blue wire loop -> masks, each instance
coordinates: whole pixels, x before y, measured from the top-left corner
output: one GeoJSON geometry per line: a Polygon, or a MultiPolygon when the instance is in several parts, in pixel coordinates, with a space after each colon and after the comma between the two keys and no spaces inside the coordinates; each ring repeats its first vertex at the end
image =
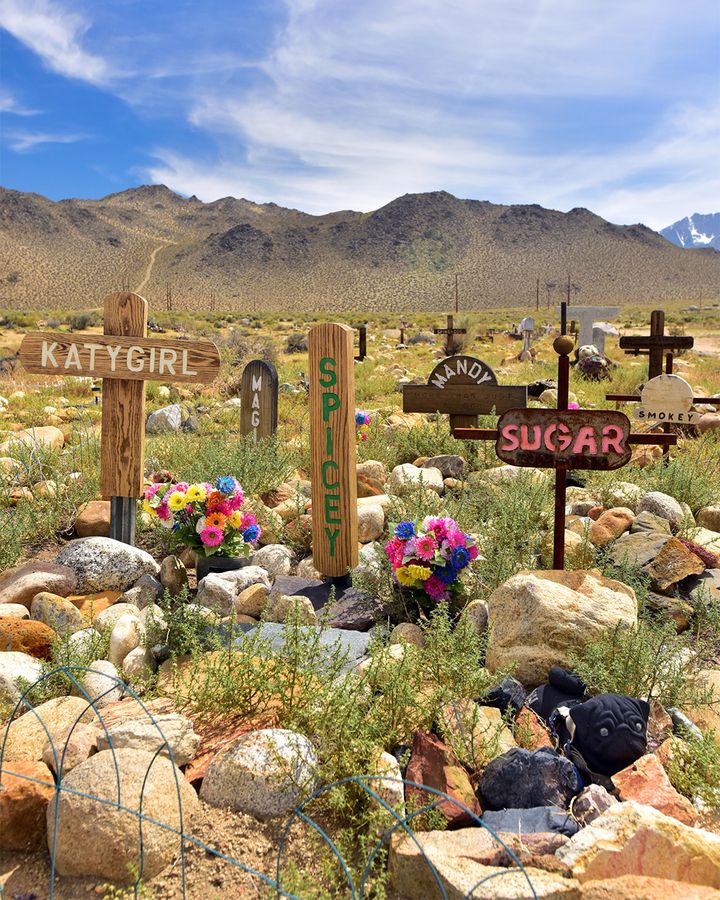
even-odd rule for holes
{"type": "Polygon", "coordinates": [[[274,879],[206,844],[185,831],[180,784],[181,774],[175,765],[173,769],[179,815],[179,828],[156,820],[142,811],[148,779],[155,761],[161,754],[173,761],[171,748],[152,712],[132,689],[118,677],[83,666],[59,666],[46,674],[24,691],[14,707],[0,747],[0,790],[4,774],[38,784],[48,784],[41,779],[14,772],[3,764],[10,728],[23,706],[38,719],[52,748],[56,772],[53,837],[50,849],[51,862],[48,897],[53,900],[55,884],[57,841],[61,793],[81,797],[129,814],[138,819],[139,853],[139,869],[132,887],[135,898],[139,897],[144,865],[144,847],[143,826],[147,823],[178,836],[181,867],[182,897],[186,898],[186,875],[185,844],[192,845],[260,880],[274,891],[276,896],[299,900],[304,899],[282,888],[282,863],[291,827],[298,821],[308,826],[322,839],[339,863],[352,900],[364,900],[373,866],[381,850],[398,831],[404,832],[417,848],[431,873],[440,895],[445,900],[448,896],[439,873],[410,824],[413,819],[435,808],[442,802],[449,802],[469,816],[475,825],[487,831],[506,852],[515,865],[502,871],[491,873],[478,881],[464,897],[471,898],[479,887],[490,880],[519,871],[525,877],[531,897],[538,898],[525,867],[508,845],[471,810],[460,801],[437,789],[409,780],[374,774],[353,775],[318,788],[295,807],[285,822],[278,845],[274,879]],[[74,789],[63,783],[62,775],[70,737],[86,715],[87,709],[82,711],[63,738],[65,744],[60,756],[47,727],[28,697],[37,686],[58,675],[65,675],[93,711],[103,729],[113,756],[117,790],[115,799],[111,800],[74,789]],[[355,883],[349,867],[338,847],[324,830],[305,810],[313,802],[335,789],[349,784],[356,785],[394,819],[394,823],[383,832],[366,861],[359,887],[355,883]],[[143,778],[138,809],[132,809],[122,802],[120,770],[115,751],[99,702],[118,687],[136,701],[158,732],[162,743],[154,753],[143,778]],[[404,787],[418,788],[434,798],[419,809],[403,816],[379,794],[381,782],[402,783],[404,787]],[[111,685],[93,700],[80,682],[85,674],[103,675],[111,685]]]}

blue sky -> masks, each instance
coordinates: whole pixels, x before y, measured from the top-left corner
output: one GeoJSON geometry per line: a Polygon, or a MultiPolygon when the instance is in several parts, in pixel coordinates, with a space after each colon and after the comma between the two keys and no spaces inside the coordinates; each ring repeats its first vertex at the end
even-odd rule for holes
{"type": "Polygon", "coordinates": [[[0,0],[0,184],[52,197],[97,197],[144,183],[160,183],[206,201],[229,195],[321,213],[339,209],[373,210],[402,193],[444,189],[456,195],[502,203],[535,203],[562,210],[582,205],[617,223],[641,222],[658,229],[692,213],[720,210],[720,4],[713,0],[503,0],[151,0],[0,0]]]}

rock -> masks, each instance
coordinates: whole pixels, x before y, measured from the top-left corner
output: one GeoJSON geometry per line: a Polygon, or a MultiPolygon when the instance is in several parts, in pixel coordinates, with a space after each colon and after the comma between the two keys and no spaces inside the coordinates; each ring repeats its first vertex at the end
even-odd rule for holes
{"type": "Polygon", "coordinates": [[[64,876],[88,876],[108,879],[125,884],[134,881],[133,870],[142,871],[143,879],[151,879],[172,862],[179,850],[179,840],[176,833],[152,824],[148,819],[163,823],[179,831],[181,823],[186,830],[199,807],[196,794],[182,774],[169,760],[141,750],[123,749],[114,752],[104,751],[92,756],[63,777],[64,791],[50,802],[47,811],[48,847],[52,848],[56,838],[56,865],[58,873],[64,876]],[[142,826],[142,868],[140,854],[140,833],[137,816],[117,809],[118,785],[119,770],[119,790],[123,805],[130,810],[139,811],[142,796],[142,813],[147,817],[142,826]],[[57,829],[55,836],[55,803],[59,803],[57,829]],[[110,801],[106,804],[97,802],[93,797],[110,801]]]}
{"type": "Polygon", "coordinates": [[[358,540],[362,543],[368,543],[377,540],[382,536],[385,525],[385,513],[382,506],[378,505],[364,505],[358,507],[358,540]]]}
{"type": "Polygon", "coordinates": [[[10,617],[5,619],[0,619],[0,652],[7,651],[14,651],[29,655],[37,659],[50,660],[52,643],[58,638],[56,632],[43,622],[20,619],[16,617],[10,617]]]}
{"type": "Polygon", "coordinates": [[[467,464],[466,460],[462,456],[456,455],[442,455],[429,458],[422,464],[422,468],[436,468],[440,470],[443,478],[463,479],[465,475],[467,464]]]}
{"type": "Polygon", "coordinates": [[[530,751],[545,747],[553,748],[554,744],[547,729],[533,711],[528,708],[522,708],[515,718],[514,738],[518,746],[530,751]]]}
{"type": "Polygon", "coordinates": [[[5,850],[31,851],[38,850],[44,845],[46,836],[46,811],[48,803],[55,792],[54,778],[46,765],[39,761],[16,760],[10,767],[2,772],[2,790],[0,790],[0,849],[5,850]]]}
{"type": "Polygon", "coordinates": [[[78,511],[75,526],[75,533],[81,538],[96,536],[109,537],[110,531],[110,500],[92,500],[82,506],[78,511]]]}
{"type": "Polygon", "coordinates": [[[214,758],[203,782],[200,794],[201,799],[212,806],[227,806],[264,820],[282,816],[289,812],[314,789],[317,783],[318,763],[317,753],[311,742],[301,734],[285,729],[264,729],[245,734],[230,744],[214,758]]]}
{"type": "Polygon", "coordinates": [[[264,584],[269,590],[271,586],[267,571],[262,567],[255,565],[249,565],[238,570],[220,573],[212,573],[205,577],[200,583],[196,600],[198,604],[213,610],[220,616],[226,616],[230,614],[236,599],[246,588],[254,584],[264,584]]]}
{"type": "Polygon", "coordinates": [[[160,568],[150,554],[140,549],[107,537],[89,537],[70,542],[60,553],[56,559],[56,563],[67,566],[76,574],[78,592],[112,590],[125,591],[131,586],[144,574],[157,575],[160,568]]]}
{"type": "Polygon", "coordinates": [[[647,607],[660,616],[672,620],[678,633],[685,631],[689,628],[694,612],[693,606],[675,597],[669,597],[652,591],[648,591],[645,602],[647,607]]]}
{"type": "Polygon", "coordinates": [[[103,591],[77,595],[70,595],[67,599],[76,607],[83,617],[84,622],[88,624],[92,623],[99,614],[122,599],[123,593],[119,591],[103,591]]]}
{"type": "Polygon", "coordinates": [[[159,578],[162,589],[167,590],[172,598],[178,595],[188,586],[188,578],[187,569],[184,563],[175,555],[169,555],[163,559],[160,567],[159,578]]]}
{"type": "MultiPolygon", "coordinates": [[[[401,900],[461,900],[465,898],[494,898],[501,900],[579,900],[578,883],[557,872],[544,871],[526,863],[523,871],[516,867],[498,841],[487,831],[477,828],[463,828],[458,830],[420,832],[411,836],[400,832],[393,835],[389,846],[389,884],[392,896],[401,900]],[[500,864],[486,865],[486,861],[500,859],[500,864]]],[[[513,847],[514,852],[522,857],[524,847],[531,846],[533,835],[529,835],[513,847]]],[[[561,835],[551,838],[557,843],[566,841],[561,835]]],[[[502,839],[509,847],[513,844],[505,834],[502,839]]]]}
{"type": "Polygon", "coordinates": [[[0,603],[0,618],[7,618],[30,619],[30,612],[24,604],[12,603],[0,603]]]}
{"type": "Polygon", "coordinates": [[[397,466],[392,471],[388,483],[388,489],[393,493],[400,495],[410,492],[422,486],[441,495],[444,491],[443,476],[439,469],[434,467],[421,469],[411,464],[402,464],[397,466]]]}
{"type": "MultiPolygon", "coordinates": [[[[413,737],[412,750],[405,777],[407,781],[426,786],[446,794],[450,799],[443,798],[437,807],[438,812],[447,820],[449,826],[475,823],[481,812],[481,808],[475,795],[468,776],[452,750],[435,736],[418,730],[413,737]]],[[[406,795],[408,801],[413,800],[417,807],[436,801],[439,797],[407,784],[406,795]]]]}
{"type": "Polygon", "coordinates": [[[413,644],[421,649],[425,644],[425,638],[423,630],[418,625],[407,622],[398,624],[394,627],[389,639],[390,644],[404,643],[413,644]]]}
{"type": "Polygon", "coordinates": [[[529,808],[539,806],[556,806],[567,808],[571,799],[582,790],[582,779],[572,762],[548,747],[531,752],[516,746],[490,762],[485,769],[479,782],[479,790],[487,808],[493,809],[512,808],[529,808]]]}
{"type": "Polygon", "coordinates": [[[88,700],[93,701],[97,707],[106,705],[120,699],[124,691],[124,685],[115,666],[107,660],[94,660],[88,667],[89,671],[82,673],[78,680],[88,700]]]}
{"type": "Polygon", "coordinates": [[[703,508],[699,511],[697,517],[697,524],[714,532],[720,532],[720,505],[714,505],[703,508]]]}
{"type": "Polygon", "coordinates": [[[589,540],[597,547],[604,547],[629,529],[635,518],[634,513],[629,508],[618,507],[604,511],[589,529],[589,540]]]}
{"type": "Polygon", "coordinates": [[[650,512],[644,511],[639,514],[634,520],[630,527],[630,534],[645,532],[643,533],[660,533],[670,535],[671,531],[669,522],[665,519],[650,512]]]}
{"type": "Polygon", "coordinates": [[[13,433],[11,437],[0,445],[0,456],[12,456],[17,453],[19,444],[29,447],[43,447],[55,450],[62,448],[65,442],[63,432],[55,426],[41,426],[23,430],[13,433]]]}
{"type": "Polygon", "coordinates": [[[322,579],[322,575],[315,567],[312,555],[302,559],[298,565],[296,570],[299,577],[306,579],[311,579],[315,580],[322,579]]]}
{"type": "Polygon", "coordinates": [[[637,601],[633,590],[622,583],[602,576],[597,570],[547,571],[525,572],[515,575],[494,591],[488,600],[490,636],[487,651],[487,665],[490,671],[516,663],[515,676],[527,687],[534,687],[546,681],[549,669],[556,665],[568,666],[568,648],[577,649],[619,624],[632,628],[637,622],[637,601]]]}
{"type": "Polygon", "coordinates": [[[20,698],[25,689],[20,687],[21,681],[33,685],[42,675],[42,667],[40,661],[26,653],[18,651],[0,652],[0,702],[15,704],[20,698]]]}
{"type": "Polygon", "coordinates": [[[644,492],[642,488],[633,483],[620,481],[612,483],[605,495],[607,508],[620,507],[628,508],[635,513],[637,505],[644,492]]]}
{"type": "Polygon", "coordinates": [[[192,761],[201,743],[201,737],[195,733],[191,720],[177,713],[153,714],[153,720],[145,716],[139,716],[122,721],[99,732],[97,736],[97,746],[99,751],[107,750],[112,746],[115,750],[122,749],[142,750],[154,754],[161,749],[160,755],[169,758],[168,747],[176,766],[183,766],[192,761]]]}
{"type": "Polygon", "coordinates": [[[633,800],[639,803],[651,806],[668,816],[675,818],[687,825],[694,825],[697,815],[690,801],[675,790],[661,764],[655,755],[647,754],[636,760],[633,764],[612,776],[612,781],[621,801],[633,800]]]}
{"type": "Polygon", "coordinates": [[[145,633],[144,627],[137,616],[129,613],[120,617],[114,624],[110,637],[109,660],[117,667],[122,666],[123,661],[130,652],[138,647],[144,639],[145,633]]]}
{"type": "Polygon", "coordinates": [[[570,837],[578,832],[578,825],[566,811],[557,807],[547,806],[518,809],[505,809],[498,811],[485,811],[482,816],[482,822],[496,833],[539,834],[558,834],[570,837]]]}
{"type": "MultiPolygon", "coordinates": [[[[46,742],[42,751],[42,760],[54,775],[59,771],[66,774],[90,756],[97,751],[96,741],[99,730],[99,721],[95,724],[88,724],[81,722],[73,723],[68,727],[63,727],[50,730],[50,737],[46,742]]],[[[81,698],[67,698],[76,700],[81,698]]]]}
{"type": "MultiPolygon", "coordinates": [[[[316,661],[322,667],[323,656],[332,662],[333,670],[344,659],[343,670],[349,671],[355,663],[367,654],[370,638],[366,633],[329,628],[319,628],[313,625],[299,626],[300,639],[314,643],[317,653],[316,661]]],[[[281,656],[286,642],[287,630],[283,625],[276,623],[264,623],[259,628],[260,639],[268,641],[275,653],[281,656]]],[[[234,642],[234,646],[238,646],[250,635],[254,635],[256,630],[250,630],[247,634],[239,635],[234,642]]]]}
{"type": "Polygon", "coordinates": [[[463,765],[471,770],[478,771],[485,767],[491,760],[515,746],[515,740],[503,720],[500,710],[493,707],[482,707],[470,699],[457,699],[445,704],[440,711],[438,725],[442,737],[463,765]]]}
{"type": "Polygon", "coordinates": [[[304,514],[287,522],[285,528],[285,535],[288,540],[300,549],[310,550],[312,543],[312,517],[308,514],[304,514]]]}
{"type": "Polygon", "coordinates": [[[128,603],[119,602],[107,608],[96,615],[93,621],[93,626],[100,634],[107,629],[112,630],[120,619],[127,615],[131,616],[139,620],[140,610],[136,605],[128,603]]]}
{"type": "Polygon", "coordinates": [[[597,784],[589,784],[572,800],[571,809],[573,815],[583,827],[588,825],[594,821],[613,805],[617,803],[617,799],[602,786],[597,784]]]}
{"type": "Polygon", "coordinates": [[[327,610],[327,624],[331,627],[337,629],[365,631],[372,627],[375,623],[384,617],[384,607],[380,600],[365,592],[352,588],[345,591],[340,600],[335,601],[327,610]]]}
{"type": "Polygon", "coordinates": [[[39,761],[43,760],[43,753],[49,735],[66,735],[76,722],[86,724],[97,718],[95,713],[84,698],[64,696],[47,701],[25,712],[18,718],[13,720],[7,728],[5,748],[4,763],[24,759],[39,761]]]}
{"type": "Polygon", "coordinates": [[[470,622],[475,631],[478,636],[482,636],[486,631],[488,623],[488,608],[487,604],[484,600],[478,599],[469,602],[462,612],[462,617],[470,622]]]}
{"type": "Polygon", "coordinates": [[[670,538],[669,534],[648,533],[642,532],[634,534],[623,535],[609,550],[609,559],[617,566],[627,565],[637,569],[653,561],[670,538]]]}
{"type": "Polygon", "coordinates": [[[32,618],[49,626],[62,636],[82,629],[86,626],[83,616],[73,603],[65,598],[58,595],[44,591],[39,593],[33,598],[30,609],[32,618]]]}
{"type": "Polygon", "coordinates": [[[693,576],[682,583],[682,586],[687,593],[691,603],[696,605],[702,601],[715,603],[720,601],[720,568],[707,569],[698,576],[693,576]]]}
{"type": "Polygon", "coordinates": [[[720,430],[720,413],[715,413],[705,412],[700,418],[697,425],[701,433],[720,430]]]}
{"type": "Polygon", "coordinates": [[[303,595],[288,596],[275,592],[271,592],[265,611],[267,622],[284,623],[291,618],[304,625],[313,625],[317,623],[317,617],[311,601],[303,595]]]}
{"type": "Polygon", "coordinates": [[[267,602],[269,596],[270,590],[265,584],[260,583],[251,585],[241,592],[234,601],[234,609],[236,614],[250,616],[254,618],[259,618],[262,614],[267,602]]]}
{"type": "Polygon", "coordinates": [[[40,592],[47,591],[65,597],[75,592],[77,583],[74,571],[67,566],[45,561],[27,563],[6,572],[0,577],[0,602],[21,604],[30,609],[33,598],[40,592]]]}
{"type": "Polygon", "coordinates": [[[289,575],[291,570],[295,555],[291,549],[281,544],[269,544],[253,552],[251,559],[253,565],[259,566],[266,570],[269,576],[273,578],[279,575],[289,575]]]}
{"type": "Polygon", "coordinates": [[[695,708],[690,707],[684,710],[695,725],[704,731],[713,731],[715,742],[720,745],[720,669],[704,669],[697,672],[697,687],[711,692],[712,703],[695,708]]]}
{"type": "Polygon", "coordinates": [[[375,460],[368,460],[357,464],[356,470],[358,476],[363,476],[373,480],[384,484],[387,480],[387,472],[383,463],[375,460]]]}
{"type": "Polygon", "coordinates": [[[157,668],[155,658],[151,649],[143,646],[138,646],[129,652],[123,659],[121,663],[121,667],[127,679],[134,684],[140,683],[151,677],[157,668]]]}
{"type": "MultiPolygon", "coordinates": [[[[670,880],[643,876],[624,875],[618,877],[586,882],[582,889],[582,900],[617,900],[620,896],[624,900],[654,900],[671,897],[677,893],[678,883],[670,880]]],[[[682,900],[716,900],[718,892],[712,888],[689,884],[685,882],[681,884],[682,892],[682,900]]]]}
{"type": "Polygon", "coordinates": [[[163,587],[159,579],[151,575],[143,575],[131,588],[124,592],[120,601],[121,602],[133,604],[141,611],[151,605],[155,605],[158,600],[163,596],[163,587]]]}
{"type": "Polygon", "coordinates": [[[183,412],[181,404],[171,404],[152,413],[148,416],[146,423],[146,433],[151,435],[173,433],[180,431],[182,424],[183,412]]]}
{"type": "Polygon", "coordinates": [[[638,513],[645,511],[652,513],[668,521],[672,527],[676,528],[680,525],[684,517],[683,508],[677,500],[670,495],[657,491],[644,494],[639,500],[636,508],[638,513]]]}
{"type": "Polygon", "coordinates": [[[705,570],[705,566],[701,559],[684,545],[678,538],[672,537],[664,545],[654,560],[644,568],[652,580],[655,587],[661,591],[665,590],[688,576],[700,574],[705,570]]]}
{"type": "Polygon", "coordinates": [[[684,825],[674,818],[666,816],[651,807],[628,801],[614,805],[587,827],[571,838],[569,842],[556,853],[557,858],[571,867],[573,876],[582,882],[628,875],[642,875],[714,887],[720,884],[720,836],[684,825]]]}

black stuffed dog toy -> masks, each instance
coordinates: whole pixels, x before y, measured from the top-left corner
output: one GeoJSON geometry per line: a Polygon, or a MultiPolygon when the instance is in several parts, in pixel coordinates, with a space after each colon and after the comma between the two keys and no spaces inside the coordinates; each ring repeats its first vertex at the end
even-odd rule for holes
{"type": "Polygon", "coordinates": [[[647,727],[650,708],[647,701],[615,694],[602,694],[588,699],[584,685],[577,675],[555,666],[549,673],[549,684],[537,688],[527,697],[527,704],[547,725],[556,742],[557,749],[565,753],[586,776],[597,783],[606,784],[608,778],[625,768],[647,752],[647,727]]]}

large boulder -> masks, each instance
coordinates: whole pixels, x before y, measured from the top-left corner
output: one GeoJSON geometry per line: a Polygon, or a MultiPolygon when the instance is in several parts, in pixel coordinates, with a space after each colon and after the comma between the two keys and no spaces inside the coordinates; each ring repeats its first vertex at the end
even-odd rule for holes
{"type": "Polygon", "coordinates": [[[487,666],[492,671],[510,664],[516,664],[515,676],[527,687],[534,687],[546,681],[550,667],[568,665],[570,648],[577,649],[620,624],[629,628],[637,625],[637,601],[633,589],[618,581],[604,577],[596,570],[558,571],[519,572],[492,593],[488,601],[490,634],[487,652],[487,666]]]}
{"type": "Polygon", "coordinates": [[[213,806],[228,806],[264,820],[282,816],[290,811],[316,787],[318,772],[318,756],[311,742],[301,734],[286,729],[263,729],[244,735],[229,745],[214,758],[203,782],[200,794],[201,799],[213,806]]]}
{"type": "Polygon", "coordinates": [[[291,549],[281,544],[269,544],[260,548],[253,553],[251,558],[252,564],[261,567],[267,572],[270,577],[275,577],[281,575],[289,575],[293,564],[295,554],[291,549]]]}
{"type": "Polygon", "coordinates": [[[110,533],[110,500],[91,500],[79,509],[75,524],[75,531],[79,538],[98,536],[108,537],[110,533]]]}
{"type": "MultiPolygon", "coordinates": [[[[574,877],[582,882],[605,879],[614,879],[626,875],[648,876],[716,888],[720,885],[720,836],[706,831],[684,825],[674,818],[665,815],[650,807],[627,801],[610,807],[605,813],[575,835],[555,854],[560,861],[570,866],[574,877]]],[[[677,897],[683,896],[681,885],[677,885],[677,897]]]]}
{"type": "Polygon", "coordinates": [[[271,585],[267,570],[258,565],[249,565],[238,570],[219,573],[211,573],[200,581],[197,597],[197,604],[212,610],[221,616],[226,616],[231,614],[235,602],[241,593],[250,586],[256,584],[261,584],[270,589],[271,585]]]}
{"type": "Polygon", "coordinates": [[[579,772],[571,761],[550,748],[541,748],[533,752],[515,746],[490,762],[484,770],[479,787],[485,806],[491,809],[513,808],[518,809],[548,806],[567,808],[572,798],[582,790],[583,784],[579,772]]]}
{"type": "MultiPolygon", "coordinates": [[[[626,564],[632,567],[642,567],[654,560],[671,537],[669,533],[664,533],[648,531],[641,531],[636,533],[624,534],[614,543],[609,552],[609,558],[615,565],[620,566],[626,564]]],[[[635,521],[639,521],[640,517],[635,521]]]]}
{"type": "Polygon", "coordinates": [[[0,702],[15,704],[19,700],[25,688],[21,685],[34,683],[42,676],[42,666],[40,661],[26,653],[17,651],[0,652],[0,702]]]}
{"type": "Polygon", "coordinates": [[[87,537],[70,542],[60,553],[56,559],[56,563],[69,567],[76,575],[78,593],[108,590],[126,591],[144,574],[158,576],[160,567],[149,553],[119,541],[104,537],[87,537]]]}
{"type": "Polygon", "coordinates": [[[63,778],[64,791],[51,801],[47,810],[48,846],[51,850],[56,837],[56,865],[58,873],[65,876],[88,876],[126,883],[134,881],[133,870],[150,880],[169,864],[180,851],[180,838],[172,831],[151,823],[148,819],[163,823],[174,829],[187,828],[199,805],[196,794],[181,772],[167,759],[144,750],[122,749],[97,753],[76,767],[63,778]],[[121,802],[128,810],[139,811],[141,802],[143,816],[147,817],[142,824],[142,866],[139,819],[132,812],[117,809],[118,779],[121,802]],[[55,803],[59,803],[57,829],[55,835],[55,803]]]}
{"type": "Polygon", "coordinates": [[[653,491],[643,495],[638,502],[636,509],[637,514],[646,511],[652,513],[668,521],[672,527],[678,527],[685,517],[685,512],[679,502],[674,497],[659,491],[653,491]]]}
{"type": "Polygon", "coordinates": [[[464,477],[467,465],[466,461],[462,456],[456,455],[442,455],[429,458],[423,462],[422,468],[438,468],[444,478],[450,478],[461,479],[464,477]]]}
{"type": "Polygon", "coordinates": [[[172,404],[149,414],[146,424],[146,433],[153,435],[179,432],[182,426],[183,413],[182,404],[172,404]]]}
{"type": "Polygon", "coordinates": [[[46,809],[49,801],[55,792],[55,784],[53,776],[45,764],[37,761],[18,760],[2,772],[2,790],[0,790],[0,849],[5,850],[31,851],[40,849],[44,845],[46,834],[46,809]]]}
{"type": "Polygon", "coordinates": [[[656,755],[649,753],[639,758],[628,767],[613,775],[612,782],[620,800],[632,800],[652,807],[688,825],[694,825],[697,819],[697,813],[688,799],[677,792],[671,783],[661,763],[656,755]]]}
{"type": "Polygon", "coordinates": [[[406,773],[406,780],[415,784],[407,785],[406,792],[408,800],[413,799],[420,806],[438,801],[437,810],[446,820],[449,825],[457,826],[474,823],[481,813],[481,809],[472,787],[469,777],[451,748],[434,735],[417,731],[413,738],[412,750],[406,773]],[[447,799],[437,794],[432,794],[413,785],[423,785],[447,795],[447,799]]]}
{"type": "Polygon", "coordinates": [[[85,625],[85,621],[81,613],[71,601],[65,598],[46,591],[39,593],[33,598],[30,609],[32,619],[44,623],[54,629],[58,634],[63,635],[83,629],[85,625]]]}
{"type": "Polygon", "coordinates": [[[47,561],[29,562],[6,572],[0,578],[0,602],[21,604],[30,609],[34,597],[40,592],[48,591],[63,597],[73,594],[77,588],[75,572],[67,566],[47,561]]]}
{"type": "Polygon", "coordinates": [[[97,748],[101,751],[112,748],[144,750],[153,754],[159,750],[163,756],[168,757],[168,747],[176,766],[186,766],[194,757],[200,744],[200,738],[193,729],[193,724],[188,718],[177,713],[154,714],[152,719],[145,715],[141,715],[110,725],[97,734],[97,748]]]}
{"type": "Polygon", "coordinates": [[[30,428],[16,432],[0,445],[0,456],[11,456],[22,451],[22,446],[29,447],[42,447],[54,450],[62,448],[65,442],[64,434],[58,427],[50,425],[30,428]]]}
{"type": "MultiPolygon", "coordinates": [[[[7,728],[4,758],[4,762],[14,762],[22,759],[38,761],[43,760],[43,751],[48,740],[48,735],[63,736],[68,734],[76,723],[83,724],[97,721],[96,714],[83,697],[65,696],[51,699],[25,712],[18,718],[12,721],[7,728]]],[[[59,757],[62,752],[62,740],[54,744],[59,757]]]]}
{"type": "Polygon", "coordinates": [[[389,492],[399,495],[422,487],[440,494],[444,492],[444,480],[441,472],[437,467],[421,468],[409,463],[398,465],[392,470],[388,483],[389,492]]]}
{"type": "Polygon", "coordinates": [[[42,622],[9,617],[10,618],[0,618],[0,651],[16,651],[28,654],[38,659],[49,660],[51,655],[51,645],[58,637],[54,630],[42,622]]]}

